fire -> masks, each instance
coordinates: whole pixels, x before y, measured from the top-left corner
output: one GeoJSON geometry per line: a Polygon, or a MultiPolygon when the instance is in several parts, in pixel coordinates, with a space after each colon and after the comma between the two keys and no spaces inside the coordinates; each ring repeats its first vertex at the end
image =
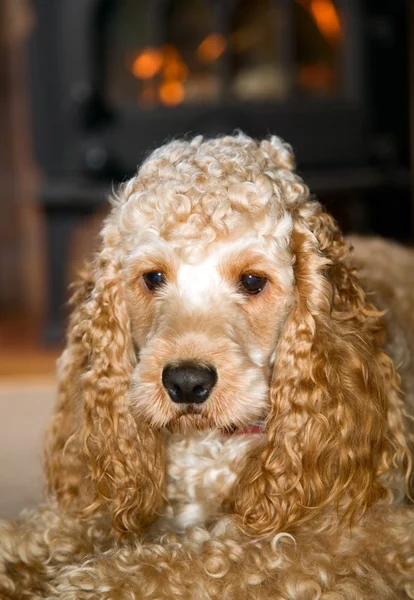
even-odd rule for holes
{"type": "MultiPolygon", "coordinates": [[[[132,54],[130,58],[126,57],[128,67],[135,78],[142,80],[139,96],[139,101],[142,106],[148,106],[154,103],[157,99],[166,106],[175,106],[183,102],[186,92],[184,84],[189,74],[189,68],[178,50],[175,46],[169,44],[158,48],[145,48],[137,53],[132,54]]],[[[225,50],[226,44],[224,37],[218,34],[210,34],[205,37],[197,49],[196,55],[200,62],[211,63],[218,59],[225,50]]]]}
{"type": "Polygon", "coordinates": [[[303,7],[310,12],[320,32],[330,43],[335,44],[340,40],[342,33],[339,15],[332,0],[298,0],[303,7]]]}
{"type": "Polygon", "coordinates": [[[164,60],[163,65],[163,78],[168,81],[173,81],[173,80],[181,82],[187,78],[188,74],[188,68],[186,64],[175,47],[171,45],[165,45],[163,51],[164,60]]]}
{"type": "Polygon", "coordinates": [[[159,87],[158,93],[160,101],[167,106],[175,106],[179,104],[183,101],[185,94],[183,83],[186,79],[188,75],[188,68],[177,49],[171,45],[166,45],[163,49],[163,64],[162,73],[163,81],[159,87]]]}
{"type": "Polygon", "coordinates": [[[159,49],[147,48],[138,54],[131,64],[131,71],[134,76],[141,79],[150,79],[156,75],[161,69],[163,62],[163,54],[159,49]]]}
{"type": "Polygon", "coordinates": [[[183,101],[185,92],[184,87],[181,82],[175,81],[166,81],[161,84],[159,90],[159,97],[161,101],[164,105],[171,106],[175,106],[179,104],[183,101]]]}
{"type": "Polygon", "coordinates": [[[177,49],[171,45],[166,45],[160,48],[145,48],[133,57],[129,64],[130,72],[138,79],[142,80],[143,87],[138,98],[141,105],[146,106],[152,105],[157,97],[162,103],[168,106],[174,106],[181,103],[184,99],[185,91],[183,83],[186,79],[188,75],[188,68],[177,49]]]}
{"type": "Polygon", "coordinates": [[[226,40],[222,35],[213,33],[205,37],[203,41],[200,44],[197,49],[197,56],[202,62],[209,63],[213,62],[219,58],[223,53],[226,47],[226,40]]]}
{"type": "Polygon", "coordinates": [[[299,80],[302,86],[309,89],[322,90],[328,90],[332,87],[333,81],[333,74],[331,69],[325,65],[321,64],[314,64],[312,65],[304,65],[300,67],[299,74],[299,80]]]}

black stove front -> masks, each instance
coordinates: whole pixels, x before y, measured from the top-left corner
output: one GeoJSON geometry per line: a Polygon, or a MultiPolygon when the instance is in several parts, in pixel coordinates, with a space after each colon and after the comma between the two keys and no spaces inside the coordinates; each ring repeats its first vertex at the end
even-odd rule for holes
{"type": "Polygon", "coordinates": [[[183,135],[230,133],[239,128],[258,138],[274,132],[294,145],[300,170],[313,190],[319,194],[346,228],[408,238],[411,234],[408,158],[408,19],[405,1],[385,0],[34,0],[38,22],[30,49],[33,96],[33,119],[37,156],[46,176],[40,198],[48,217],[50,310],[47,337],[52,340],[61,334],[62,316],[60,307],[65,297],[65,259],[70,231],[78,218],[101,205],[111,184],[133,174],[146,153],[166,140],[183,135]],[[395,224],[389,217],[389,196],[391,189],[398,216],[395,224]]]}

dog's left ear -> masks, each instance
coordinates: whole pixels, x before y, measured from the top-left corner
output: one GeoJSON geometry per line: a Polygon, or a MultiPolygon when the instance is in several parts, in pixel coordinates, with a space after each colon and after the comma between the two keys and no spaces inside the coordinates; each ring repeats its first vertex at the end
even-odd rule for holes
{"type": "Polygon", "coordinates": [[[386,481],[398,471],[406,472],[410,465],[399,394],[399,378],[390,359],[381,349],[383,330],[381,314],[369,303],[349,262],[349,252],[339,230],[331,217],[322,211],[318,203],[309,201],[294,209],[293,220],[292,251],[295,256],[296,299],[278,344],[270,393],[271,408],[267,423],[268,444],[248,457],[245,469],[235,487],[235,517],[245,530],[256,535],[271,534],[305,522],[327,508],[337,510],[343,523],[351,522],[364,512],[367,507],[386,494],[386,481]]]}

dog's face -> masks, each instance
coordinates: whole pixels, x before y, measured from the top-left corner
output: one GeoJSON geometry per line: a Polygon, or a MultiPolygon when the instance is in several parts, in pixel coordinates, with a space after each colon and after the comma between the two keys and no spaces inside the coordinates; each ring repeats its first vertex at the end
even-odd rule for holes
{"type": "Polygon", "coordinates": [[[194,240],[184,247],[163,238],[154,229],[140,235],[134,247],[129,248],[124,270],[127,303],[138,360],[130,386],[130,401],[137,418],[142,419],[154,426],[183,431],[189,428],[216,428],[231,431],[244,428],[265,417],[268,411],[268,392],[277,339],[291,304],[293,281],[292,257],[287,245],[291,223],[290,216],[286,215],[277,235],[265,236],[252,231],[250,235],[239,225],[223,239],[205,245],[194,240]]]}

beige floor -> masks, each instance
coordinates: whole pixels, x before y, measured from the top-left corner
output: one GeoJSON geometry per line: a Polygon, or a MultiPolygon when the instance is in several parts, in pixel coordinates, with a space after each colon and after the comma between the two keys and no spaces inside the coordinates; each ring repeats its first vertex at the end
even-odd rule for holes
{"type": "Polygon", "coordinates": [[[2,315],[0,319],[0,518],[14,518],[23,508],[35,506],[41,499],[43,484],[41,461],[43,433],[53,408],[55,400],[55,361],[60,352],[60,348],[54,349],[46,348],[40,343],[39,324],[18,316],[2,315]]]}
{"type": "Polygon", "coordinates": [[[42,381],[38,379],[27,379],[20,383],[0,381],[0,518],[14,518],[24,507],[33,507],[42,499],[43,481],[41,463],[42,438],[44,430],[53,408],[55,400],[55,385],[52,379],[42,381]]]}

